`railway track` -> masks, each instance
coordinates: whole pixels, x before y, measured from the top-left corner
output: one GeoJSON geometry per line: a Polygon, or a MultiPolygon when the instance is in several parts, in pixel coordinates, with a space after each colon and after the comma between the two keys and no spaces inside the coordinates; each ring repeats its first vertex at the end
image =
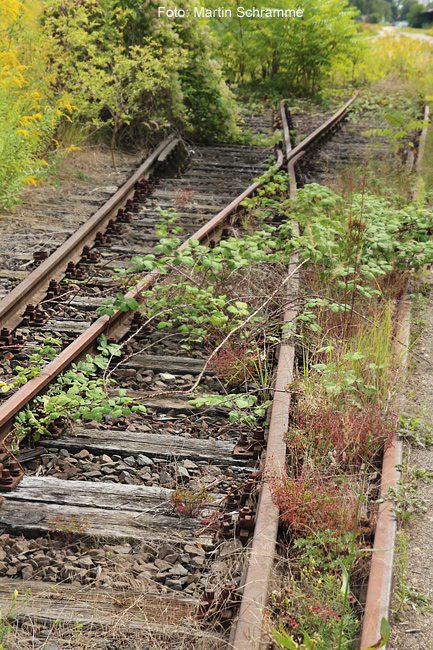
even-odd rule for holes
{"type": "MultiPolygon", "coordinates": [[[[225,388],[205,362],[208,355],[202,344],[193,344],[188,354],[179,348],[179,333],[143,326],[142,320],[118,308],[113,315],[98,317],[96,310],[104,298],[112,296],[118,282],[115,269],[129,267],[134,256],[152,254],[160,237],[154,227],[166,228],[167,212],[175,208],[183,251],[191,236],[212,247],[221,239],[245,233],[240,202],[259,188],[257,183],[244,190],[263,170],[262,163],[272,153],[262,147],[222,145],[185,151],[181,142],[172,137],[161,145],[117,194],[53,254],[46,259],[0,303],[0,320],[4,359],[2,380],[8,382],[33,347],[49,337],[61,340],[64,351],[21,389],[8,396],[0,408],[0,432],[5,440],[17,413],[72,363],[95,349],[97,338],[104,332],[118,341],[130,338],[131,327],[140,330],[126,348],[129,357],[112,373],[119,386],[148,410],[145,415],[132,414],[75,424],[73,432],[58,422],[53,435],[18,457],[27,474],[1,507],[0,604],[7,609],[13,590],[32,590],[29,600],[17,601],[14,611],[20,622],[23,648],[32,636],[54,636],[53,624],[63,628],[53,647],[65,648],[78,639],[85,647],[106,648],[250,648],[261,639],[263,614],[271,575],[279,517],[261,473],[265,441],[260,429],[248,439],[229,421],[226,410],[215,407],[204,411],[192,407],[184,395],[202,372],[201,389],[219,395],[225,388]],[[77,292],[71,288],[77,279],[85,285],[77,292]],[[182,516],[186,509],[200,518],[182,516]]],[[[284,344],[275,360],[277,390],[269,423],[267,462],[282,457],[290,403],[283,387],[289,383],[295,350],[284,344]]],[[[285,131],[285,162],[293,174],[305,152],[336,130],[348,111],[350,101],[295,148],[291,144],[284,109],[281,114],[285,131]]],[[[135,299],[162,277],[153,270],[125,298],[135,299]]],[[[269,133],[273,124],[267,115],[250,126],[257,132],[269,133]]],[[[283,153],[278,151],[276,164],[283,166],[283,153]]],[[[287,310],[283,318],[291,322],[294,313],[287,310]]],[[[295,271],[297,262],[294,258],[288,275],[295,271]]],[[[296,291],[295,277],[287,286],[296,291]]]]}
{"type": "MultiPolygon", "coordinates": [[[[212,517],[217,503],[235,489],[233,504],[243,502],[244,521],[251,519],[246,502],[254,496],[256,479],[249,455],[242,459],[233,458],[233,432],[227,431],[227,416],[217,412],[203,417],[195,414],[185,399],[151,400],[146,420],[118,418],[89,429],[88,425],[76,428],[68,443],[67,436],[43,442],[46,453],[28,452],[27,475],[2,508],[3,551],[9,557],[16,553],[18,543],[28,545],[20,554],[29,561],[9,563],[2,579],[4,599],[10,600],[10,587],[21,577],[22,588],[31,588],[33,602],[24,609],[40,621],[53,616],[65,621],[81,620],[89,630],[95,625],[109,625],[117,614],[115,603],[128,602],[128,628],[133,635],[141,627],[144,610],[149,629],[139,633],[143,638],[157,634],[162,643],[167,634],[174,635],[179,648],[187,641],[197,647],[219,647],[226,632],[205,632],[195,620],[197,599],[217,588],[227,591],[227,597],[217,594],[228,612],[237,606],[239,580],[245,559],[242,543],[236,538],[222,546],[213,542],[214,532],[200,520],[178,517],[169,501],[174,487],[187,486],[192,492],[206,489],[202,517],[212,517]],[[101,540],[88,550],[81,545],[49,543],[49,529],[68,526],[88,539],[101,540]],[[57,581],[62,595],[57,599],[47,592],[48,581],[57,581]]],[[[264,147],[232,146],[196,147],[188,158],[173,139],[160,146],[121,194],[126,216],[119,211],[115,196],[82,229],[83,237],[77,236],[63,245],[69,257],[63,258],[62,249],[39,265],[3,304],[3,339],[5,355],[13,349],[13,365],[24,362],[34,346],[48,337],[55,337],[65,344],[84,333],[96,315],[95,308],[113,290],[113,267],[129,267],[133,256],[150,253],[159,238],[154,229],[164,217],[161,212],[175,208],[184,241],[241,193],[262,170],[262,162],[271,153],[264,147]],[[66,279],[87,277],[85,292],[74,296],[68,283],[62,282],[67,266],[66,279]],[[138,178],[153,171],[154,162],[160,169],[136,193],[134,203],[129,197],[138,178]],[[32,318],[21,319],[30,299],[37,308],[32,318]],[[123,230],[110,224],[113,205],[123,230]],[[96,240],[99,245],[82,257],[83,247],[96,240]],[[107,225],[113,242],[98,234],[107,225]],[[180,179],[178,168],[183,162],[185,168],[180,179]]],[[[204,351],[195,349],[195,359],[179,355],[178,341],[171,341],[156,331],[145,358],[138,356],[116,373],[119,384],[136,393],[143,388],[159,391],[185,385],[202,370],[204,351]]],[[[269,133],[273,121],[267,116],[253,124],[254,130],[269,133]]],[[[133,344],[144,347],[140,337],[133,344]]]]}
{"type": "MultiPolygon", "coordinates": [[[[402,143],[398,156],[384,135],[378,135],[375,131],[389,128],[389,125],[380,114],[358,112],[356,102],[355,109],[350,119],[344,124],[344,129],[340,129],[334,133],[332,138],[320,143],[318,147],[310,149],[310,155],[300,160],[297,169],[297,182],[299,187],[314,182],[331,186],[335,186],[341,177],[354,176],[372,162],[378,166],[385,161],[399,165],[401,160],[409,173],[414,168],[415,160],[412,148],[406,141],[402,143]]],[[[295,144],[307,136],[313,128],[320,126],[322,122],[330,117],[329,111],[311,109],[302,111],[295,107],[290,116],[291,122],[291,127],[296,135],[293,139],[295,144]]],[[[411,138],[416,142],[415,152],[417,148],[417,134],[411,134],[411,138]]],[[[420,157],[415,153],[417,162],[420,157]]]]}

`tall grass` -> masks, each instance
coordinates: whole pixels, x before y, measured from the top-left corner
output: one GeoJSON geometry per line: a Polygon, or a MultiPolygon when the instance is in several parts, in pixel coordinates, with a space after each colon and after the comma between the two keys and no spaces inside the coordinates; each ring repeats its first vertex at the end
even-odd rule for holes
{"type": "Polygon", "coordinates": [[[331,337],[326,346],[318,348],[313,358],[307,350],[303,348],[303,378],[304,390],[308,393],[315,393],[319,385],[324,387],[326,395],[337,401],[349,397],[361,405],[373,401],[386,411],[392,401],[400,380],[398,363],[402,360],[396,357],[393,341],[396,335],[393,319],[393,305],[389,301],[386,306],[375,314],[369,321],[359,322],[350,328],[350,335],[345,338],[331,337]]]}

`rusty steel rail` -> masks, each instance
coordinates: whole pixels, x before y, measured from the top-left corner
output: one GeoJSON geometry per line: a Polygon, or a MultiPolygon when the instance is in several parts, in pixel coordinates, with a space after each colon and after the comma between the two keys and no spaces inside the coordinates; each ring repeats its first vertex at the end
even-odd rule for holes
{"type": "MultiPolygon", "coordinates": [[[[361,650],[370,647],[380,639],[380,626],[382,618],[389,619],[392,594],[393,566],[397,525],[396,518],[392,510],[392,503],[389,499],[380,503],[373,548],[372,560],[368,585],[361,640],[361,650]]],[[[395,434],[392,445],[386,451],[384,455],[380,491],[380,496],[384,497],[389,488],[396,488],[400,477],[400,473],[395,466],[401,464],[403,451],[401,439],[395,434]]],[[[408,352],[410,348],[410,303],[404,299],[401,309],[399,323],[400,328],[396,342],[396,351],[405,372],[408,362],[408,352]]],[[[415,171],[420,174],[422,167],[422,162],[428,127],[427,123],[421,133],[419,150],[415,171]]],[[[429,116],[429,108],[427,104],[424,108],[424,118],[427,122],[429,116]]],[[[413,194],[416,199],[418,194],[416,188],[413,194]]]]}
{"type": "Polygon", "coordinates": [[[285,104],[284,100],[280,100],[280,111],[283,131],[284,139],[284,145],[285,149],[286,157],[288,156],[292,149],[290,135],[290,131],[288,123],[286,111],[285,104]]]}
{"type": "MultiPolygon", "coordinates": [[[[250,650],[254,648],[260,649],[266,642],[264,635],[264,614],[272,584],[272,571],[274,563],[279,522],[279,508],[273,501],[269,484],[283,475],[285,464],[286,447],[284,435],[288,428],[291,393],[286,391],[286,387],[293,382],[293,373],[295,354],[295,348],[292,341],[282,341],[278,355],[277,370],[267,444],[264,477],[257,514],[254,533],[239,615],[233,639],[233,650],[250,650]]],[[[298,151],[297,155],[291,156],[291,143],[284,103],[280,101],[280,107],[286,156],[289,160],[288,167],[291,200],[296,198],[296,186],[295,163],[304,154],[305,150],[298,151]]],[[[299,280],[295,273],[287,292],[288,301],[299,292],[299,280]]],[[[283,326],[293,322],[298,312],[294,308],[284,310],[283,326]]],[[[289,265],[289,275],[295,272],[299,262],[298,255],[293,255],[289,265]]],[[[298,234],[298,226],[294,222],[295,234],[298,234]]]]}
{"type": "Polygon", "coordinates": [[[281,99],[280,104],[280,112],[282,124],[283,133],[284,141],[284,153],[286,157],[291,150],[290,130],[287,119],[285,105],[285,101],[281,99]]]}
{"type": "Polygon", "coordinates": [[[97,232],[104,229],[115,212],[124,205],[133,194],[135,185],[144,175],[149,174],[154,167],[168,156],[181,141],[173,139],[175,135],[171,135],[164,140],[115,194],[50,256],[46,259],[8,294],[0,302],[0,328],[15,329],[22,320],[22,310],[30,303],[37,303],[44,298],[48,288],[50,280],[59,280],[63,278],[66,272],[66,266],[69,261],[76,262],[81,258],[83,245],[90,245],[94,243],[97,232]]]}

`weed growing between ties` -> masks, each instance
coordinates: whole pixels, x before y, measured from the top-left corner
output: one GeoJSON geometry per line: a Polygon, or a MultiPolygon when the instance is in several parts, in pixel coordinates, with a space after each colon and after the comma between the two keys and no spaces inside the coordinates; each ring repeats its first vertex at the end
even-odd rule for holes
{"type": "Polygon", "coordinates": [[[206,505],[212,502],[212,496],[207,488],[204,487],[196,490],[185,488],[179,488],[173,491],[170,502],[176,512],[185,517],[197,517],[206,505]]]}
{"type": "Polygon", "coordinates": [[[52,526],[49,531],[52,534],[60,540],[66,545],[70,545],[83,535],[88,527],[90,527],[90,523],[87,516],[71,515],[59,515],[49,522],[52,526]]]}
{"type": "MultiPolygon", "coordinates": [[[[32,403],[17,414],[14,423],[14,427],[5,439],[9,439],[9,448],[14,453],[18,452],[19,444],[27,436],[37,442],[41,436],[49,436],[66,425],[72,426],[79,420],[93,420],[100,422],[104,416],[117,417],[122,415],[128,416],[135,412],[146,412],[146,408],[126,396],[126,390],[119,389],[111,398],[108,394],[106,385],[115,383],[114,379],[105,379],[97,374],[107,369],[110,358],[120,355],[119,346],[109,343],[105,335],[100,335],[98,353],[94,358],[87,354],[87,359],[71,365],[71,369],[58,376],[56,381],[50,385],[46,393],[35,398],[32,403]]],[[[30,358],[29,368],[18,367],[18,376],[2,386],[2,390],[24,384],[30,379],[39,375],[46,360],[52,360],[56,355],[56,348],[61,342],[54,339],[47,339],[42,348],[38,348],[30,358]]]]}

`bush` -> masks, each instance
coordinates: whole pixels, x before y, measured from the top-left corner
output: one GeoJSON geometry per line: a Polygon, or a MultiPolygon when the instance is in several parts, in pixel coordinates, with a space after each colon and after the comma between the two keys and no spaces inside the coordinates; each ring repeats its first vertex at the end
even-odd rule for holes
{"type": "Polygon", "coordinates": [[[50,79],[45,67],[44,48],[39,32],[33,27],[35,19],[35,8],[17,0],[12,5],[4,0],[0,0],[0,200],[0,210],[8,209],[18,202],[21,189],[26,185],[37,185],[42,182],[56,156],[54,150],[47,155],[47,151],[53,143],[53,137],[62,116],[72,112],[72,107],[67,98],[55,92],[50,85],[50,79]]]}
{"type": "MultiPolygon", "coordinates": [[[[81,122],[92,130],[109,131],[112,148],[118,141],[120,136],[128,141],[134,141],[170,124],[200,139],[219,138],[234,126],[233,106],[217,65],[212,61],[206,31],[192,19],[175,21],[157,17],[157,7],[151,3],[137,4],[131,0],[55,0],[44,9],[44,31],[56,41],[51,53],[51,65],[58,87],[71,93],[79,109],[81,122]]],[[[193,13],[189,0],[183,0],[177,6],[193,13]]]]}
{"type": "MultiPolygon", "coordinates": [[[[249,86],[254,89],[258,87],[268,92],[273,89],[285,93],[315,94],[322,88],[332,67],[342,60],[349,61],[360,46],[354,19],[358,11],[348,5],[346,0],[303,0],[295,7],[303,11],[302,17],[255,17],[244,19],[237,17],[238,3],[232,0],[224,6],[231,10],[231,18],[226,18],[221,22],[212,22],[221,40],[220,55],[224,63],[224,69],[231,82],[249,86]]],[[[293,10],[293,4],[274,0],[265,6],[277,10],[293,10]]],[[[252,0],[247,0],[241,4],[247,10],[253,9],[257,3],[252,0]]],[[[215,0],[210,3],[213,8],[220,6],[215,0]]]]}

